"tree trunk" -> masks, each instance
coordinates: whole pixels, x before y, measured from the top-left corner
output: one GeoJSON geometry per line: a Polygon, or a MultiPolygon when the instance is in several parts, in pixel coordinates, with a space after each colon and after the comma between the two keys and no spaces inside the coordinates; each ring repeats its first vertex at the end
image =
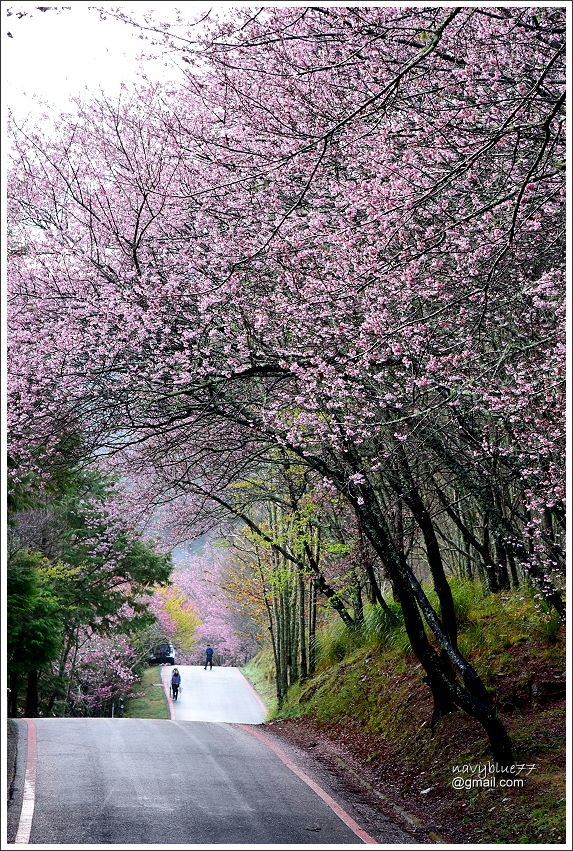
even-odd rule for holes
{"type": "Polygon", "coordinates": [[[316,669],[316,631],[317,611],[316,586],[314,578],[311,578],[309,586],[309,667],[309,675],[312,675],[316,669]]]}
{"type": "Polygon", "coordinates": [[[35,669],[28,672],[26,697],[25,712],[26,717],[36,717],[38,714],[38,671],[35,669]]]}
{"type": "Polygon", "coordinates": [[[9,676],[8,712],[8,716],[14,718],[18,716],[18,701],[20,677],[17,672],[11,672],[9,676]]]}
{"type": "Polygon", "coordinates": [[[497,534],[495,540],[495,546],[498,575],[498,579],[500,590],[510,590],[510,582],[508,568],[507,550],[503,541],[501,534],[497,534]]]}
{"type": "Polygon", "coordinates": [[[290,671],[289,684],[299,681],[300,674],[299,663],[299,624],[298,601],[298,579],[299,575],[297,571],[292,577],[289,584],[288,595],[288,612],[289,650],[290,671]]]}
{"type": "Polygon", "coordinates": [[[299,624],[300,646],[300,679],[301,683],[307,679],[308,675],[307,645],[306,634],[306,595],[304,579],[300,573],[298,577],[299,611],[299,624]]]}
{"type": "Polygon", "coordinates": [[[453,645],[413,573],[406,563],[403,554],[395,551],[392,539],[382,517],[368,507],[377,505],[374,493],[367,487],[361,486],[363,503],[361,508],[365,531],[375,549],[386,564],[395,594],[402,608],[406,630],[415,654],[420,661],[426,673],[426,680],[431,689],[434,700],[434,718],[452,710],[455,704],[480,722],[488,735],[493,757],[499,765],[507,766],[513,764],[511,741],[502,723],[496,714],[491,698],[477,673],[453,645]],[[437,639],[444,655],[440,657],[429,641],[425,631],[420,611],[437,639]],[[456,680],[456,670],[462,675],[463,686],[456,680]]]}
{"type": "Polygon", "coordinates": [[[280,609],[280,596],[275,595],[274,600],[274,609],[276,629],[276,644],[277,648],[276,657],[276,674],[277,704],[279,709],[282,707],[287,690],[287,679],[284,640],[284,628],[283,621],[280,609]]]}
{"type": "Polygon", "coordinates": [[[375,574],[373,565],[369,557],[360,518],[357,516],[357,521],[360,546],[361,560],[369,581],[369,598],[371,602],[379,604],[388,617],[391,623],[398,624],[398,619],[394,613],[389,607],[385,600],[375,574]]]}
{"type": "Polygon", "coordinates": [[[418,490],[410,479],[410,488],[407,495],[403,497],[405,502],[411,510],[416,521],[423,535],[428,562],[434,586],[440,605],[440,616],[445,631],[453,647],[457,649],[457,624],[454,604],[450,586],[446,578],[440,548],[430,514],[423,503],[421,496],[418,490]]]}

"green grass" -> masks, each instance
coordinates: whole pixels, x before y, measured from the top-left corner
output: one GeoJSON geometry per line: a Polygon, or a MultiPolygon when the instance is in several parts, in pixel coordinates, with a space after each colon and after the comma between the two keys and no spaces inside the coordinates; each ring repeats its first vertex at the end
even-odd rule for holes
{"type": "Polygon", "coordinates": [[[151,666],[144,670],[141,682],[135,687],[133,691],[144,692],[143,696],[129,699],[126,704],[124,711],[124,717],[133,718],[170,719],[168,705],[161,679],[161,666],[151,666]]]}
{"type": "MultiPolygon", "coordinates": [[[[400,677],[407,676],[414,663],[411,647],[402,623],[394,624],[380,607],[367,605],[365,609],[364,626],[359,630],[348,630],[338,617],[320,631],[316,638],[317,669],[314,677],[303,686],[290,689],[282,712],[292,715],[295,703],[302,705],[298,714],[310,712],[320,717],[330,717],[345,711],[354,716],[367,695],[369,705],[372,699],[370,679],[380,680],[375,689],[395,695],[400,677]]],[[[524,666],[524,658],[540,665],[564,664],[562,632],[554,614],[539,606],[532,592],[524,591],[489,594],[480,583],[452,580],[452,592],[459,621],[459,649],[478,670],[487,686],[494,687],[502,674],[524,682],[531,674],[531,670],[524,666]]],[[[369,727],[371,719],[365,716],[362,721],[369,727]]],[[[389,602],[393,612],[398,611],[394,603],[389,602]]],[[[427,594],[435,604],[434,592],[427,594]]],[[[253,668],[263,663],[252,660],[253,668]]],[[[374,726],[379,727],[378,715],[374,726]]]]}
{"type": "MultiPolygon", "coordinates": [[[[459,621],[459,644],[462,652],[478,672],[490,694],[494,695],[514,746],[516,761],[537,766],[527,781],[527,795],[516,789],[503,796],[485,795],[482,790],[454,794],[451,785],[451,765],[482,763],[489,758],[489,744],[483,730],[463,713],[455,711],[438,722],[434,735],[429,734],[432,702],[421,665],[413,655],[402,624],[395,625],[379,607],[366,607],[364,628],[349,632],[338,618],[322,629],[316,639],[317,670],[311,678],[290,688],[281,711],[273,713],[273,719],[294,718],[339,729],[351,736],[359,729],[372,738],[371,755],[384,750],[386,764],[405,776],[424,774],[424,785],[442,787],[447,807],[460,818],[465,814],[480,841],[530,843],[564,841],[565,701],[549,704],[536,702],[531,684],[564,678],[565,664],[564,627],[552,612],[540,605],[531,591],[489,593],[478,583],[452,582],[452,590],[459,621]]],[[[266,668],[273,663],[269,655],[266,668]]]]}
{"type": "Polygon", "coordinates": [[[276,710],[276,688],[274,676],[274,669],[272,655],[267,652],[261,652],[240,669],[243,674],[249,681],[257,692],[266,706],[269,713],[270,718],[276,710]]]}

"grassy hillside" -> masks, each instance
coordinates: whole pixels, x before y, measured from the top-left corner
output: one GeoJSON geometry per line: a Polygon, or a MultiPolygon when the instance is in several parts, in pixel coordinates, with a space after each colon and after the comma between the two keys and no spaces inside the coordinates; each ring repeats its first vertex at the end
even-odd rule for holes
{"type": "MultiPolygon", "coordinates": [[[[315,675],[304,684],[292,686],[280,713],[274,708],[271,714],[275,731],[314,749],[318,741],[343,749],[365,767],[375,789],[379,789],[448,841],[539,844],[565,842],[565,628],[528,593],[484,594],[479,586],[463,583],[453,587],[460,624],[460,646],[495,695],[497,707],[514,743],[516,766],[514,775],[490,780],[488,743],[480,726],[459,711],[440,720],[432,733],[430,726],[432,703],[428,688],[402,628],[392,628],[376,609],[368,609],[365,628],[359,636],[352,635],[336,620],[318,637],[319,665],[315,675]]],[[[272,673],[268,657],[262,653],[244,670],[269,704],[272,673]]]]}

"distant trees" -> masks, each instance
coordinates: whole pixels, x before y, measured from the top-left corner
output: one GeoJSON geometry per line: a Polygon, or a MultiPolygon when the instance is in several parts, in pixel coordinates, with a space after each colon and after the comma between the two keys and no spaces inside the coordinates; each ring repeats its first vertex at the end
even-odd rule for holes
{"type": "Polygon", "coordinates": [[[214,660],[217,664],[242,665],[258,650],[256,628],[249,611],[244,608],[241,594],[227,594],[226,572],[228,567],[226,550],[206,541],[200,553],[182,552],[175,560],[172,580],[174,592],[182,597],[198,613],[199,621],[193,634],[193,645],[191,649],[182,648],[189,664],[203,664],[205,648],[209,643],[213,646],[215,654],[214,660]]]}
{"type": "MultiPolygon", "coordinates": [[[[314,489],[329,489],[343,500],[366,576],[360,584],[381,603],[378,576],[389,582],[440,714],[459,706],[485,726],[498,761],[512,761],[510,743],[480,677],[457,647],[457,628],[448,575],[452,570],[482,576],[492,591],[532,581],[561,613],[564,563],[564,16],[561,8],[395,8],[385,7],[240,9],[195,31],[180,87],[152,86],[117,103],[95,100],[61,122],[57,138],[13,127],[14,161],[8,188],[14,247],[10,264],[11,449],[22,471],[54,461],[59,433],[78,430],[89,447],[150,474],[159,500],[186,498],[190,514],[209,525],[225,515],[256,517],[234,503],[236,481],[254,481],[287,462],[305,469],[314,489]],[[440,605],[433,609],[420,579],[430,577],[440,605]]],[[[328,580],[313,566],[311,543],[289,541],[288,561],[326,591],[328,580]]],[[[283,558],[286,548],[274,541],[273,558],[283,558]]]]}
{"type": "Polygon", "coordinates": [[[154,589],[168,583],[171,565],[169,556],[156,552],[150,544],[140,539],[121,515],[121,505],[110,481],[97,474],[69,470],[60,482],[66,489],[47,492],[38,487],[30,490],[31,508],[10,513],[7,572],[8,644],[7,664],[12,714],[16,714],[23,684],[25,691],[25,711],[27,715],[48,714],[100,714],[107,711],[113,694],[126,695],[138,676],[132,669],[137,661],[137,635],[156,619],[148,610],[146,599],[154,589]]]}
{"type": "Polygon", "coordinates": [[[200,617],[185,593],[171,586],[158,589],[155,594],[160,598],[163,611],[173,625],[170,634],[172,638],[177,644],[177,653],[188,654],[192,652],[196,642],[196,631],[201,623],[200,617]]]}
{"type": "Polygon", "coordinates": [[[280,710],[289,686],[298,681],[304,681],[314,670],[313,657],[316,623],[316,601],[320,589],[327,599],[350,624],[343,602],[337,600],[333,589],[329,588],[319,567],[316,533],[306,519],[280,503],[281,494],[274,492],[259,508],[253,517],[248,516],[249,524],[231,539],[235,555],[235,568],[227,574],[226,585],[238,599],[247,598],[247,605],[263,630],[267,631],[274,656],[277,703],[280,710]]]}

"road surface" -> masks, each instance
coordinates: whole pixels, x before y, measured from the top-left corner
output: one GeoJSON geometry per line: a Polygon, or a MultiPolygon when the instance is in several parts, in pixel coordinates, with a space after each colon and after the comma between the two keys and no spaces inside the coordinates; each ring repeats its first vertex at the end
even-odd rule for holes
{"type": "MultiPolygon", "coordinates": [[[[7,837],[8,845],[56,846],[162,848],[171,844],[185,847],[280,846],[377,844],[381,841],[412,844],[414,840],[389,823],[387,837],[375,839],[315,780],[264,731],[265,708],[238,669],[214,667],[211,672],[197,666],[180,666],[183,688],[180,700],[169,702],[173,720],[155,720],[120,718],[39,718],[18,720],[19,744],[14,797],[8,808],[7,837]]],[[[159,668],[167,693],[171,667],[159,668]]]]}
{"type": "Polygon", "coordinates": [[[170,701],[169,696],[169,681],[173,666],[162,666],[161,673],[166,687],[171,710],[171,716],[173,720],[254,724],[262,724],[266,718],[267,710],[257,694],[238,668],[218,666],[205,670],[203,666],[177,666],[181,676],[182,689],[177,701],[170,701]]]}

